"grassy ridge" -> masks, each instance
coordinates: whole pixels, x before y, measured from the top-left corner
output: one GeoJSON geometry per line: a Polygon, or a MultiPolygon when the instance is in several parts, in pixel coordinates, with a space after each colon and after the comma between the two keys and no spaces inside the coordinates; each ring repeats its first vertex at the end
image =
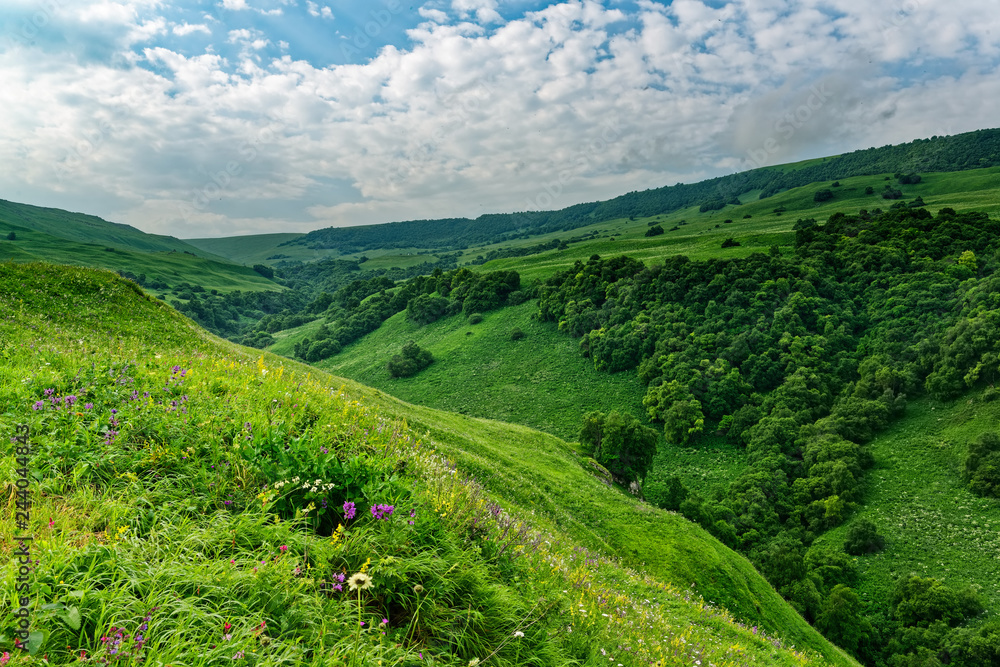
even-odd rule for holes
{"type": "Polygon", "coordinates": [[[238,291],[274,291],[284,289],[263,277],[248,267],[236,265],[225,260],[200,257],[176,250],[160,251],[129,250],[98,243],[90,243],[58,237],[45,232],[14,225],[0,218],[0,261],[31,262],[41,261],[130,272],[136,275],[145,274],[151,280],[157,279],[172,287],[183,282],[225,292],[238,291]],[[16,235],[16,241],[4,240],[12,230],[16,235]]]}
{"type": "MultiPolygon", "coordinates": [[[[53,237],[81,243],[95,244],[143,252],[192,252],[204,256],[206,252],[196,251],[195,247],[174,237],[149,234],[127,225],[109,222],[95,216],[49,208],[40,207],[0,200],[0,222],[45,233],[53,237]]],[[[214,259],[221,260],[221,256],[213,256],[214,259]]]]}
{"type": "MultiPolygon", "coordinates": [[[[789,651],[694,597],[687,590],[692,580],[716,601],[731,598],[732,606],[806,650],[822,650],[834,664],[853,664],[800,620],[744,560],[678,517],[648,510],[587,476],[562,441],[529,429],[443,413],[398,402],[373,390],[214,339],[114,274],[51,266],[0,264],[3,430],[28,421],[34,435],[37,500],[27,532],[36,536],[41,561],[33,574],[31,610],[50,665],[120,657],[194,665],[240,662],[255,665],[440,664],[553,665],[642,664],[659,659],[664,664],[782,665],[827,663],[813,654],[789,651]],[[677,583],[647,577],[580,547],[569,530],[585,544],[621,547],[627,561],[657,560],[649,572],[675,572],[677,583]],[[543,533],[504,530],[487,503],[493,494],[543,533]],[[333,589],[339,575],[368,570],[374,588],[361,594],[333,589]],[[279,485],[296,473],[339,482],[328,492],[279,485]],[[427,446],[446,452],[484,481],[489,491],[465,480],[427,446]],[[398,508],[391,522],[368,516],[367,505],[389,502],[398,508]],[[345,497],[358,502],[358,519],[347,521],[338,504],[345,497]],[[322,527],[332,521],[348,524],[332,538],[322,527]],[[335,498],[331,508],[319,507],[324,492],[335,498]],[[638,526],[651,532],[636,540],[638,526]]],[[[13,496],[7,483],[3,525],[3,607],[13,611],[13,496]]],[[[9,438],[2,439],[0,465],[7,473],[20,466],[9,438]]],[[[10,650],[10,611],[0,615],[0,650],[10,650]]],[[[11,665],[34,662],[15,651],[11,665]]]]}

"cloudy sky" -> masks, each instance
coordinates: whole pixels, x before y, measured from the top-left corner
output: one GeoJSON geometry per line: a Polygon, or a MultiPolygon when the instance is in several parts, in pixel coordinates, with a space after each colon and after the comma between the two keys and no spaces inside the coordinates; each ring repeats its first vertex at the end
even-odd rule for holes
{"type": "Polygon", "coordinates": [[[1000,98],[1000,15],[993,0],[673,0],[564,0],[1,0],[0,5],[0,198],[91,213],[147,231],[184,238],[316,229],[323,227],[552,208],[764,165],[999,125],[995,107],[1000,98]]]}

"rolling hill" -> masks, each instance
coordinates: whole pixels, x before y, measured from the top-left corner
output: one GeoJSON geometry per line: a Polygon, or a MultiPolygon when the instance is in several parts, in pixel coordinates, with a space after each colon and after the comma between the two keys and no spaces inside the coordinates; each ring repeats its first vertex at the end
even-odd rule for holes
{"type": "MultiPolygon", "coordinates": [[[[6,521],[1,527],[8,556],[15,536],[30,534],[45,552],[32,576],[24,614],[30,621],[29,649],[54,664],[110,659],[202,664],[244,656],[267,664],[336,665],[349,660],[462,665],[488,657],[500,664],[604,663],[607,657],[626,665],[693,663],[745,665],[856,664],[812,630],[741,557],[677,514],[658,511],[600,483],[562,440],[526,428],[465,417],[407,404],[358,384],[214,338],[111,272],[51,265],[1,263],[0,268],[0,337],[5,364],[0,369],[4,431],[26,423],[30,448],[4,437],[0,458],[2,469],[31,479],[32,517],[20,527],[6,521]]],[[[0,648],[11,650],[9,615],[0,629],[0,648]]],[[[13,569],[4,569],[5,587],[13,585],[13,569]]]]}

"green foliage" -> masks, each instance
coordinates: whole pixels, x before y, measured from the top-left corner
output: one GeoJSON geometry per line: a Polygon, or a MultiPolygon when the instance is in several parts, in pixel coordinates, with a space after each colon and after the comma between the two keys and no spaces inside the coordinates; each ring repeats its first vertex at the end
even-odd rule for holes
{"type": "Polygon", "coordinates": [[[965,476],[969,483],[970,490],[978,495],[996,497],[1000,498],[1000,435],[993,431],[989,431],[981,434],[969,444],[968,451],[964,463],[965,476]]]}
{"type": "Polygon", "coordinates": [[[953,627],[968,619],[979,615],[983,610],[982,602],[974,591],[967,589],[957,591],[946,586],[940,581],[933,578],[913,575],[899,579],[890,599],[894,618],[903,626],[927,628],[938,621],[953,627]]]}
{"type": "Polygon", "coordinates": [[[266,265],[260,264],[256,264],[253,266],[253,270],[268,279],[273,279],[275,274],[274,269],[266,265]]]}
{"type": "Polygon", "coordinates": [[[833,199],[834,195],[830,189],[822,189],[815,192],[813,199],[814,202],[825,202],[833,199]]]}
{"type": "Polygon", "coordinates": [[[482,314],[478,313],[473,313],[468,316],[468,320],[467,320],[470,325],[475,325],[481,323],[484,319],[482,314]]]}
{"type": "Polygon", "coordinates": [[[664,233],[663,227],[659,225],[652,225],[644,234],[645,237],[652,237],[660,235],[664,233]]]}
{"type": "Polygon", "coordinates": [[[581,444],[593,457],[596,461],[606,468],[616,477],[625,481],[640,480],[644,477],[656,452],[657,435],[654,430],[644,426],[634,418],[615,411],[606,414],[596,411],[588,413],[584,416],[579,438],[581,444]]]}
{"type": "Polygon", "coordinates": [[[410,341],[403,346],[401,354],[393,356],[386,366],[392,378],[411,377],[427,367],[434,361],[433,356],[429,351],[421,349],[415,342],[410,341]]]}
{"type": "Polygon", "coordinates": [[[853,653],[857,653],[860,643],[870,640],[874,630],[871,624],[863,615],[863,606],[856,592],[844,585],[838,584],[833,589],[822,605],[816,620],[816,627],[833,642],[853,653]]]}
{"type": "Polygon", "coordinates": [[[729,237],[722,242],[721,247],[724,248],[738,247],[742,244],[731,237],[729,237]]]}
{"type": "Polygon", "coordinates": [[[16,232],[12,231],[7,234],[6,239],[6,240],[10,241],[14,241],[17,239],[16,232]]]}
{"type": "Polygon", "coordinates": [[[515,326],[510,332],[509,336],[511,341],[517,341],[525,338],[525,334],[523,330],[515,326]]]}
{"type": "Polygon", "coordinates": [[[866,519],[861,519],[851,524],[848,530],[844,546],[844,550],[849,554],[854,555],[868,554],[880,551],[885,547],[885,538],[878,533],[877,527],[874,523],[866,519]]]}
{"type": "Polygon", "coordinates": [[[435,321],[447,313],[449,305],[449,300],[445,298],[424,293],[417,296],[412,299],[407,303],[406,312],[408,318],[420,325],[425,325],[435,321]]]}

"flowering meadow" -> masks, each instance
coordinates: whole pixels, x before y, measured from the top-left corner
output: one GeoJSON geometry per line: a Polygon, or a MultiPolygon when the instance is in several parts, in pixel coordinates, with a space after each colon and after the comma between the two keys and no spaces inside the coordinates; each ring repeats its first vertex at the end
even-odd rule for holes
{"type": "Polygon", "coordinates": [[[375,393],[294,363],[217,340],[114,274],[67,267],[0,264],[0,498],[3,504],[0,526],[0,664],[239,665],[400,666],[435,665],[699,665],[828,665],[813,651],[803,651],[705,601],[688,585],[669,582],[627,567],[612,555],[588,548],[513,509],[443,454],[438,441],[378,407],[375,393]],[[15,644],[16,535],[32,535],[30,583],[31,638],[24,649],[15,644]],[[30,426],[31,520],[24,531],[15,527],[15,424],[30,426]]]}

